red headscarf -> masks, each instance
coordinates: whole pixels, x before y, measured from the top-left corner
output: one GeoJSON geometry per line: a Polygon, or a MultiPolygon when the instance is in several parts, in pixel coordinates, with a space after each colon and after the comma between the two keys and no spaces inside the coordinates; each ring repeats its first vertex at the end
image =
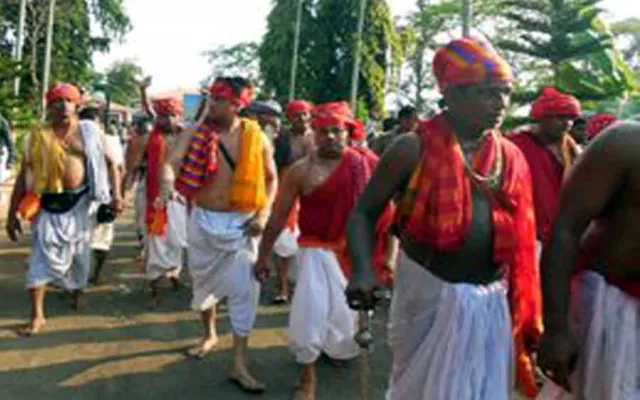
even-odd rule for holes
{"type": "Polygon", "coordinates": [[[254,98],[254,88],[250,87],[243,87],[237,93],[225,78],[217,78],[209,89],[209,95],[215,99],[230,101],[243,108],[248,106],[254,98]]]}
{"type": "Polygon", "coordinates": [[[52,85],[51,86],[46,94],[46,103],[48,107],[53,103],[60,99],[68,100],[76,104],[80,104],[81,99],[81,95],[79,89],[75,85],[68,83],[61,82],[57,82],[52,85]]]}
{"type": "Polygon", "coordinates": [[[326,127],[333,126],[339,127],[347,129],[354,125],[354,119],[350,108],[347,102],[330,102],[318,105],[312,110],[314,129],[322,129],[326,127]]]}
{"type": "Polygon", "coordinates": [[[433,61],[432,68],[441,92],[451,86],[494,82],[502,82],[507,83],[513,80],[511,68],[492,46],[489,42],[473,37],[465,37],[461,39],[452,41],[446,46],[437,51],[433,61]]]}
{"type": "Polygon", "coordinates": [[[607,114],[597,114],[588,119],[586,127],[586,133],[589,140],[593,140],[596,136],[608,127],[616,122],[617,120],[613,115],[607,114]]]}
{"type": "Polygon", "coordinates": [[[288,103],[286,110],[286,114],[289,119],[293,119],[296,114],[307,112],[311,112],[313,109],[313,105],[307,101],[301,100],[293,100],[288,103]]]}
{"type": "Polygon", "coordinates": [[[539,120],[547,117],[562,116],[576,118],[582,113],[581,105],[577,99],[570,95],[559,92],[555,87],[546,87],[542,92],[538,99],[533,103],[530,114],[530,118],[534,120],[539,120]]]}
{"type": "Polygon", "coordinates": [[[359,119],[357,119],[353,121],[352,127],[350,133],[350,139],[357,142],[360,142],[365,140],[367,135],[366,136],[366,131],[364,123],[359,119]]]}
{"type": "Polygon", "coordinates": [[[161,115],[166,115],[171,114],[175,116],[179,116],[183,114],[183,109],[182,102],[176,98],[172,97],[167,98],[157,99],[153,100],[153,108],[156,114],[161,115]]]}

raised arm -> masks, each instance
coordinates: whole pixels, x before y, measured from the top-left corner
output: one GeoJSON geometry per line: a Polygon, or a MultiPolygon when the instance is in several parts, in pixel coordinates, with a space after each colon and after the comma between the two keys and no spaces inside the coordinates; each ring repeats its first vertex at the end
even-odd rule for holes
{"type": "Polygon", "coordinates": [[[139,83],[139,87],[141,100],[141,104],[142,108],[147,115],[154,121],[156,116],[151,103],[151,102],[148,96],[147,90],[150,84],[150,79],[146,78],[143,82],[139,83]]]}
{"type": "Polygon", "coordinates": [[[273,247],[278,237],[286,225],[288,217],[296,201],[300,194],[300,183],[303,178],[307,163],[307,159],[302,159],[291,167],[285,174],[282,180],[278,193],[276,202],[263,234],[259,248],[259,252],[255,268],[256,276],[260,281],[264,281],[267,277],[268,271],[268,261],[273,247]]]}
{"type": "Polygon", "coordinates": [[[347,227],[347,242],[353,270],[353,279],[347,292],[350,301],[355,299],[364,307],[370,307],[373,301],[371,297],[375,282],[373,267],[374,237],[377,220],[394,195],[406,187],[419,162],[421,150],[419,138],[413,133],[400,136],[385,153],[381,159],[373,175],[350,217],[347,227]]]}
{"type": "Polygon", "coordinates": [[[570,285],[571,277],[574,270],[581,238],[591,220],[602,215],[606,207],[616,193],[624,184],[626,175],[640,146],[640,125],[628,123],[618,125],[592,143],[575,166],[562,191],[558,216],[550,240],[543,253],[541,268],[545,334],[540,351],[540,366],[559,384],[568,389],[568,376],[575,357],[575,348],[571,339],[569,324],[570,285]]]}

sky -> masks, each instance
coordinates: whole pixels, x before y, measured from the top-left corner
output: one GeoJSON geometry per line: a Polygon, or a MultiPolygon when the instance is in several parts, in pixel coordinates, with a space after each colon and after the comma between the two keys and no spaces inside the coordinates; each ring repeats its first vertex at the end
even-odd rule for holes
{"type": "MultiPolygon", "coordinates": [[[[245,41],[260,41],[266,29],[266,19],[271,7],[272,0],[124,0],[125,6],[133,24],[133,29],[122,43],[114,43],[109,54],[99,54],[94,57],[94,63],[98,70],[103,70],[116,61],[126,59],[134,60],[142,67],[146,74],[153,76],[153,87],[149,90],[154,93],[184,88],[196,87],[201,80],[208,75],[208,67],[203,52],[221,45],[231,45],[245,41]]],[[[602,5],[610,11],[612,19],[618,19],[633,15],[640,16],[640,2],[625,0],[605,0],[602,5]]],[[[394,15],[402,15],[414,9],[416,0],[387,0],[394,15]]]]}

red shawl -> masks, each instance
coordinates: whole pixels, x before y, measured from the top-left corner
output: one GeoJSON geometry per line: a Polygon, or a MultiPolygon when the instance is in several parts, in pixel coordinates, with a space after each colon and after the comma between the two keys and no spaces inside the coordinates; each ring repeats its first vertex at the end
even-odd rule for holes
{"type": "Polygon", "coordinates": [[[533,195],[538,238],[545,242],[549,237],[551,228],[556,217],[560,193],[563,182],[577,154],[575,142],[569,135],[565,135],[565,141],[562,146],[563,158],[563,164],[529,131],[524,131],[509,137],[519,147],[530,166],[533,186],[533,195]]]}
{"type": "Polygon", "coordinates": [[[160,186],[160,174],[166,155],[166,142],[164,134],[157,126],[150,135],[146,149],[147,162],[146,183],[146,220],[147,230],[149,235],[162,236],[166,235],[167,223],[167,215],[166,206],[161,209],[155,209],[154,204],[155,200],[160,197],[161,193],[160,186]]]}
{"type": "MultiPolygon", "coordinates": [[[[301,234],[299,241],[300,245],[308,247],[318,246],[331,248],[336,252],[345,276],[349,279],[351,275],[351,268],[346,247],[346,227],[348,218],[359,197],[363,193],[374,167],[377,163],[377,157],[372,153],[364,149],[358,150],[347,148],[337,169],[318,187],[309,194],[300,197],[299,223],[301,234]]],[[[374,254],[374,266],[379,284],[387,285],[391,283],[392,275],[384,266],[385,257],[387,249],[386,234],[393,217],[392,210],[390,206],[378,221],[376,233],[376,244],[374,254]],[[378,240],[384,237],[386,240],[378,240]]]]}
{"type": "MultiPolygon", "coordinates": [[[[533,375],[533,367],[524,347],[528,338],[537,339],[542,332],[541,298],[538,268],[536,264],[535,243],[535,226],[529,167],[520,152],[510,141],[498,136],[504,156],[502,189],[497,193],[492,193],[492,214],[494,237],[494,262],[508,271],[509,295],[517,354],[518,381],[528,394],[535,394],[537,389],[533,375]]],[[[405,234],[412,239],[441,252],[453,252],[463,244],[472,221],[471,181],[465,169],[461,150],[445,117],[440,115],[421,124],[418,130],[423,146],[423,158],[409,188],[415,190],[415,199],[408,210],[405,228],[405,234]]],[[[484,176],[491,174],[496,158],[496,147],[492,136],[488,136],[474,157],[473,167],[476,172],[484,176]]]]}

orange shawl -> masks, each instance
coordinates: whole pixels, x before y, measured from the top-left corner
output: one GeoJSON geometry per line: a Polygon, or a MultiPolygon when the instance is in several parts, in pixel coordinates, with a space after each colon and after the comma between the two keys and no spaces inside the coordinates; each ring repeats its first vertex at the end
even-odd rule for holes
{"type": "MultiPolygon", "coordinates": [[[[529,168],[521,153],[512,143],[500,136],[503,154],[503,183],[500,191],[491,193],[494,236],[494,261],[508,272],[509,294],[517,356],[517,381],[528,395],[536,394],[537,389],[533,375],[533,366],[524,346],[530,338],[537,339],[542,332],[541,299],[538,269],[536,265],[535,244],[536,231],[529,168]]],[[[403,200],[400,224],[407,236],[437,251],[448,252],[456,251],[464,242],[472,220],[471,180],[465,169],[461,149],[449,125],[443,115],[439,115],[422,123],[418,130],[423,145],[423,158],[409,185],[408,195],[403,200]]],[[[488,136],[473,160],[473,169],[484,177],[491,173],[496,157],[496,148],[493,137],[488,136]]]]}

